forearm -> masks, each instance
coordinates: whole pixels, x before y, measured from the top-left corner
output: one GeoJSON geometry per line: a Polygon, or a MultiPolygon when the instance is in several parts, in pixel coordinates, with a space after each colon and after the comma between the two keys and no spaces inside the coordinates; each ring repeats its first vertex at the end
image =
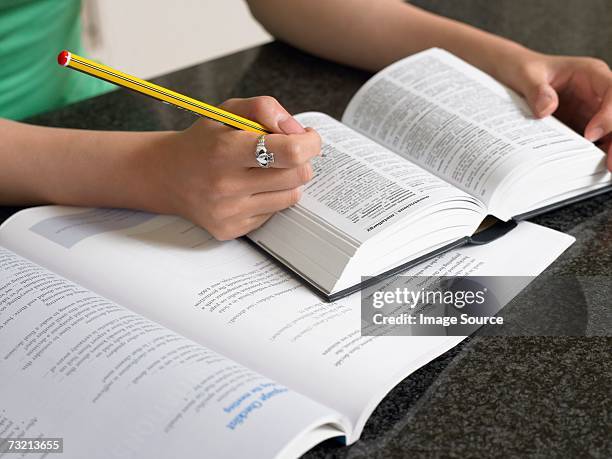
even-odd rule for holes
{"type": "Polygon", "coordinates": [[[157,204],[150,199],[150,174],[155,165],[149,163],[155,159],[154,152],[164,147],[170,133],[156,132],[141,133],[90,131],[39,127],[0,119],[0,138],[4,139],[0,147],[0,205],[19,205],[53,203],[69,205],[123,207],[156,210],[157,204]]]}
{"type": "Polygon", "coordinates": [[[249,4],[254,15],[270,33],[283,40],[314,54],[350,65],[375,71],[403,57],[431,47],[444,48],[492,75],[503,80],[503,71],[498,65],[530,51],[518,44],[459,22],[430,13],[398,0],[327,0],[323,1],[303,0],[250,0],[249,4]]]}

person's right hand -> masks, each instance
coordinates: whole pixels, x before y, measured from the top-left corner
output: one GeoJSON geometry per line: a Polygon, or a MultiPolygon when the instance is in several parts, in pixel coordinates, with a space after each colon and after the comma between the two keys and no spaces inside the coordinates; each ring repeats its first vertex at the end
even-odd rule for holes
{"type": "Polygon", "coordinates": [[[310,159],[320,154],[320,137],[312,128],[305,129],[272,97],[257,97],[248,99],[231,99],[220,105],[224,109],[260,123],[273,133],[265,136],[267,150],[274,153],[275,161],[269,169],[258,167],[255,157],[258,134],[235,129],[207,119],[200,120],[184,131],[174,134],[168,148],[158,149],[149,169],[155,176],[156,188],[161,190],[164,212],[180,215],[205,228],[218,240],[227,240],[241,236],[260,226],[276,212],[297,203],[301,195],[301,187],[313,177],[310,159]]]}

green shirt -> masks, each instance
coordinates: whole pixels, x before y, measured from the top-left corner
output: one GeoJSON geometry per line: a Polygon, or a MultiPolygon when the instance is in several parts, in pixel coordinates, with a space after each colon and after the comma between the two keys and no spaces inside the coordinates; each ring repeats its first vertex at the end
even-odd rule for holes
{"type": "Polygon", "coordinates": [[[114,86],[92,77],[58,66],[56,56],[61,50],[66,49],[77,54],[81,53],[81,31],[80,14],[81,0],[0,0],[0,117],[18,120],[96,95],[114,88],[114,86]]]}

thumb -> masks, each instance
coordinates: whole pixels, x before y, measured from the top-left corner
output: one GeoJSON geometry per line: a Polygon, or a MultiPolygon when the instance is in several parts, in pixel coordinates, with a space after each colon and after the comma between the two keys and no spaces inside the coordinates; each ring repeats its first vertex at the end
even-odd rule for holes
{"type": "Polygon", "coordinates": [[[552,114],[557,109],[559,102],[558,96],[556,91],[549,83],[544,71],[540,70],[531,70],[519,77],[517,88],[527,100],[529,106],[536,117],[541,118],[552,114]]]}
{"type": "Polygon", "coordinates": [[[296,119],[291,116],[277,100],[269,96],[262,96],[253,98],[239,99],[229,99],[221,105],[221,108],[258,122],[274,133],[295,134],[304,133],[305,129],[296,119]]]}

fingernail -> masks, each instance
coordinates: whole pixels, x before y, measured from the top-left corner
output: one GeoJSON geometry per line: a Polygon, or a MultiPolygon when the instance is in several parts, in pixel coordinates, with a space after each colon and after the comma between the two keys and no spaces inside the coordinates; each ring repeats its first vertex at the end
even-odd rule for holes
{"type": "Polygon", "coordinates": [[[603,136],[604,132],[602,128],[600,127],[597,127],[590,129],[589,133],[585,135],[586,139],[592,142],[594,142],[598,140],[603,136]]]}
{"type": "Polygon", "coordinates": [[[544,92],[538,96],[538,99],[535,106],[535,111],[536,109],[537,114],[541,114],[546,111],[547,108],[549,108],[553,100],[553,96],[548,92],[544,92]]]}
{"type": "Polygon", "coordinates": [[[305,132],[305,130],[301,124],[293,117],[289,116],[289,117],[278,121],[278,125],[281,130],[286,134],[297,134],[305,132]]]}

